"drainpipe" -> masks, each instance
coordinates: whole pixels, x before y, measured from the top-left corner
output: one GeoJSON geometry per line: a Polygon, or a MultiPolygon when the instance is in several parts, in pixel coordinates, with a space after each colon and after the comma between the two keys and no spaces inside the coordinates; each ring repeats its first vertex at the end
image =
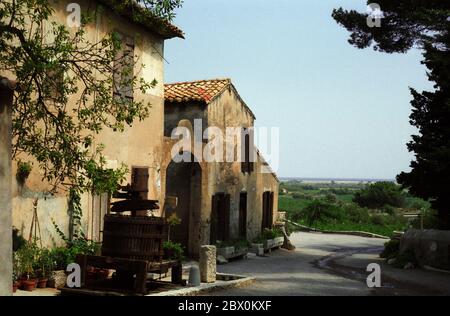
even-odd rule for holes
{"type": "Polygon", "coordinates": [[[0,241],[0,296],[8,296],[12,295],[12,275],[13,271],[12,264],[12,203],[11,186],[12,182],[11,165],[11,110],[15,84],[6,78],[0,76],[0,241]]]}

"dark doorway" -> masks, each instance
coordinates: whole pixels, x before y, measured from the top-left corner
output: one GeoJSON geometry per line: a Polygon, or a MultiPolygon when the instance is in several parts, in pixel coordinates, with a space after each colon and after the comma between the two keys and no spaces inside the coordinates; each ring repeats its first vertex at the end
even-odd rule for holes
{"type": "Polygon", "coordinates": [[[247,194],[246,192],[242,192],[240,193],[239,212],[239,237],[243,239],[247,239],[247,194]]]}
{"type": "Polygon", "coordinates": [[[177,206],[173,209],[167,210],[165,216],[168,217],[175,213],[181,220],[181,224],[171,228],[170,239],[175,242],[182,244],[189,254],[190,232],[194,230],[195,221],[191,221],[191,218],[197,218],[200,216],[201,200],[201,183],[202,173],[200,165],[195,162],[181,162],[177,163],[172,161],[169,165],[166,172],[166,197],[177,197],[177,206]]]}
{"type": "Polygon", "coordinates": [[[230,214],[230,195],[223,193],[216,193],[212,198],[211,226],[210,227],[210,244],[216,244],[217,241],[225,241],[229,240],[230,214]]]}
{"type": "Polygon", "coordinates": [[[273,211],[274,193],[269,191],[263,193],[262,201],[263,205],[262,224],[262,230],[267,229],[265,228],[271,229],[273,225],[273,211]]]}

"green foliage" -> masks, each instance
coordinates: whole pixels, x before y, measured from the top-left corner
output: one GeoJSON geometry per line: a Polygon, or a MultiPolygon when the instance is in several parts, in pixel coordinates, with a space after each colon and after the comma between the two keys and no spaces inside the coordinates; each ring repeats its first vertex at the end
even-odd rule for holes
{"type": "Polygon", "coordinates": [[[448,206],[450,202],[450,187],[447,182],[450,177],[450,123],[450,31],[448,18],[450,14],[450,2],[437,0],[424,1],[414,0],[381,0],[376,2],[381,6],[384,15],[381,28],[370,28],[366,22],[367,14],[354,11],[348,11],[341,8],[334,10],[332,15],[334,19],[351,33],[349,43],[359,48],[365,48],[372,47],[376,50],[389,53],[399,52],[404,53],[415,46],[422,48],[424,58],[422,62],[426,67],[429,81],[434,83],[434,91],[427,91],[419,92],[414,89],[410,89],[413,99],[411,103],[413,109],[410,119],[410,124],[417,128],[418,133],[412,136],[412,141],[408,143],[408,150],[414,154],[415,160],[410,163],[411,172],[402,172],[396,180],[415,196],[431,202],[431,206],[438,211],[439,229],[450,229],[450,214],[448,206]]]}
{"type": "Polygon", "coordinates": [[[320,200],[315,200],[308,204],[308,205],[304,210],[305,215],[308,226],[313,226],[315,222],[320,221],[335,220],[339,220],[343,218],[343,213],[341,209],[336,205],[320,200]]]}
{"type": "Polygon", "coordinates": [[[167,223],[171,226],[175,226],[181,224],[181,220],[177,215],[176,213],[172,213],[167,219],[167,223]]]}
{"type": "Polygon", "coordinates": [[[14,282],[18,280],[23,273],[22,268],[20,261],[19,254],[18,254],[15,252],[13,252],[13,270],[12,281],[14,282]]]}
{"type": "MultiPolygon", "coordinates": [[[[54,22],[55,13],[53,0],[17,0],[0,2],[0,73],[8,73],[22,86],[14,94],[12,131],[13,137],[13,157],[18,158],[23,153],[34,158],[43,174],[43,180],[52,185],[51,191],[56,191],[62,186],[76,186],[81,190],[108,191],[114,189],[114,185],[123,175],[122,170],[99,172],[103,159],[103,145],[95,142],[95,136],[105,129],[121,132],[136,121],[142,121],[148,117],[151,106],[149,102],[127,98],[112,94],[119,87],[131,87],[132,92],[137,91],[143,93],[157,84],[156,80],[148,82],[133,72],[133,56],[119,53],[123,47],[115,32],[106,35],[94,42],[87,32],[96,20],[96,6],[92,6],[83,13],[81,26],[75,29],[69,29],[65,22],[54,22]],[[119,68],[123,70],[119,75],[112,76],[119,68]]],[[[120,14],[124,10],[132,13],[137,22],[152,20],[157,25],[164,25],[164,20],[174,18],[174,9],[181,7],[182,0],[138,0],[139,6],[134,0],[112,1],[115,10],[120,14]]]]}
{"type": "Polygon", "coordinates": [[[42,278],[47,278],[51,275],[50,274],[54,269],[54,263],[52,259],[51,252],[50,250],[45,248],[41,248],[38,253],[38,257],[34,263],[34,269],[36,272],[36,276],[42,278]]]}
{"type": "Polygon", "coordinates": [[[25,246],[26,242],[27,242],[20,234],[18,229],[14,227],[13,228],[12,232],[13,246],[13,251],[16,251],[24,246],[25,246]]]}
{"type": "Polygon", "coordinates": [[[24,183],[30,174],[32,170],[32,163],[28,162],[24,162],[20,160],[17,163],[17,169],[16,178],[19,183],[22,184],[24,183]]]}
{"type": "Polygon", "coordinates": [[[90,181],[90,187],[92,192],[98,194],[105,193],[109,193],[111,194],[117,191],[121,183],[125,180],[125,176],[129,171],[126,165],[122,164],[122,166],[118,169],[108,169],[103,167],[105,162],[102,156],[100,166],[96,161],[92,160],[88,162],[86,166],[86,170],[87,176],[90,181]]]}
{"type": "Polygon", "coordinates": [[[20,271],[29,277],[35,277],[35,266],[37,261],[39,257],[40,250],[37,244],[37,240],[36,238],[31,241],[27,241],[25,245],[16,251],[17,258],[20,263],[20,271]]]}
{"type": "Polygon", "coordinates": [[[421,229],[422,221],[423,223],[423,229],[439,229],[439,222],[437,214],[437,211],[436,211],[432,209],[423,209],[421,212],[420,216],[417,218],[413,220],[411,224],[413,228],[420,229],[421,229]],[[423,220],[419,217],[422,215],[423,219],[423,220]]]}
{"type": "Polygon", "coordinates": [[[448,1],[434,0],[425,1],[415,0],[399,0],[395,1],[387,0],[377,0],[384,14],[381,28],[374,27],[372,28],[367,25],[367,12],[361,13],[352,10],[348,11],[341,8],[333,10],[332,16],[336,22],[343,26],[351,33],[348,42],[358,48],[366,48],[373,47],[373,50],[390,53],[404,53],[415,46],[422,47],[428,42],[439,42],[439,35],[448,30],[448,19],[450,7],[448,1]]]}
{"type": "Polygon", "coordinates": [[[65,270],[68,264],[75,262],[77,255],[98,255],[100,248],[99,244],[85,239],[78,239],[63,247],[58,247],[50,250],[49,257],[51,261],[54,270],[65,270]]]}
{"type": "Polygon", "coordinates": [[[175,260],[182,260],[184,256],[184,248],[181,244],[170,241],[166,241],[163,243],[163,247],[165,254],[166,259],[175,260]]]}
{"type": "Polygon", "coordinates": [[[368,223],[370,220],[370,216],[368,211],[366,208],[362,208],[357,205],[353,203],[350,203],[346,204],[343,210],[343,211],[346,215],[348,221],[358,224],[364,223],[368,223]]]}
{"type": "Polygon", "coordinates": [[[405,198],[402,191],[401,187],[391,182],[376,182],[378,183],[371,184],[365,188],[355,193],[353,201],[359,205],[363,207],[374,208],[381,208],[386,205],[397,207],[402,207],[405,202],[405,198]]]}
{"type": "MultiPolygon", "coordinates": [[[[352,202],[353,194],[366,187],[366,185],[361,183],[318,183],[314,185],[315,191],[308,191],[309,200],[305,199],[296,199],[289,196],[281,196],[279,199],[279,209],[285,211],[288,219],[297,223],[323,230],[340,231],[364,231],[387,236],[391,236],[393,231],[402,230],[406,227],[407,221],[395,207],[385,206],[382,213],[375,213],[352,202]],[[343,195],[337,194],[334,202],[329,198],[327,202],[327,195],[334,188],[336,193],[346,193],[343,195]],[[372,215],[375,215],[375,219],[372,219],[372,215]],[[342,188],[342,192],[338,190],[342,188]]],[[[293,196],[295,193],[306,194],[303,192],[290,191],[293,196]]],[[[298,227],[292,225],[291,230],[298,230],[298,227]]],[[[408,198],[413,199],[410,195],[408,198]]]]}
{"type": "Polygon", "coordinates": [[[384,244],[384,250],[380,253],[380,257],[388,260],[394,258],[395,258],[398,256],[400,247],[400,241],[398,240],[390,240],[384,244]]]}
{"type": "Polygon", "coordinates": [[[324,200],[328,203],[336,203],[338,201],[336,195],[331,193],[329,193],[327,192],[324,198],[324,200]]]}
{"type": "Polygon", "coordinates": [[[372,224],[382,226],[385,224],[385,217],[383,215],[377,214],[373,214],[370,219],[372,224]]]}

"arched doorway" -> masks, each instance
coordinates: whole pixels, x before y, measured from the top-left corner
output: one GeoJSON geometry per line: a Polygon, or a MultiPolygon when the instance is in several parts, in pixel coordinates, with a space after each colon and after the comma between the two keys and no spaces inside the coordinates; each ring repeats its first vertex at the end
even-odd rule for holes
{"type": "MultiPolygon", "coordinates": [[[[178,162],[171,161],[166,171],[166,197],[177,197],[177,204],[176,208],[170,210],[166,210],[166,218],[175,213],[181,220],[181,224],[171,228],[170,237],[172,241],[182,244],[185,248],[188,254],[196,253],[192,246],[196,243],[193,240],[194,236],[198,234],[201,210],[201,187],[202,171],[198,162],[178,162]],[[197,229],[197,234],[193,234],[197,229]]],[[[192,156],[192,161],[194,161],[192,156]]]]}

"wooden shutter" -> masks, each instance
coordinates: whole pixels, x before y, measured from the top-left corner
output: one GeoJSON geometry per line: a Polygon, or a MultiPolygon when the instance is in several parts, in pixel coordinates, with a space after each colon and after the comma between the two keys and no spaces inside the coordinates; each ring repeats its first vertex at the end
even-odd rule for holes
{"type": "Polygon", "coordinates": [[[230,222],[230,194],[218,193],[212,197],[212,204],[210,234],[210,243],[215,244],[217,240],[224,241],[229,240],[230,222]]]}
{"type": "Polygon", "coordinates": [[[212,198],[211,221],[210,219],[210,244],[216,244],[217,240],[218,240],[217,231],[218,226],[217,223],[218,216],[219,202],[218,204],[219,199],[218,195],[213,195],[212,198]]]}
{"type": "Polygon", "coordinates": [[[242,192],[241,194],[240,192],[239,214],[239,235],[242,239],[247,237],[247,194],[246,192],[242,192]]]}
{"type": "Polygon", "coordinates": [[[263,206],[262,219],[262,223],[261,227],[263,231],[265,229],[268,228],[272,228],[273,224],[273,213],[274,193],[269,191],[268,191],[263,193],[263,200],[262,202],[263,206]]]}
{"type": "Polygon", "coordinates": [[[134,50],[135,46],[134,42],[134,38],[120,33],[118,33],[121,41],[121,47],[117,53],[116,58],[113,69],[113,82],[114,96],[120,98],[126,98],[133,101],[133,89],[132,80],[134,76],[134,50]]]}

